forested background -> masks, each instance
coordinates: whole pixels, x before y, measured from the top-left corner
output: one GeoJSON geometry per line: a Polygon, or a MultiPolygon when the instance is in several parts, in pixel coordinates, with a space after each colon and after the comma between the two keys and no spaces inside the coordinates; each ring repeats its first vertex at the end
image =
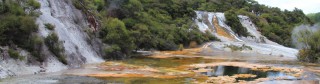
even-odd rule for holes
{"type": "Polygon", "coordinates": [[[174,50],[178,48],[177,46],[181,44],[185,46],[188,46],[190,42],[194,41],[199,44],[216,39],[208,33],[201,33],[194,23],[195,13],[196,10],[214,12],[225,12],[228,23],[237,34],[241,36],[249,36],[247,32],[239,22],[237,15],[244,15],[249,16],[258,27],[262,34],[268,38],[276,42],[289,47],[294,47],[291,43],[291,31],[296,26],[305,23],[313,23],[303,12],[302,10],[296,8],[292,11],[285,10],[283,11],[279,8],[262,5],[253,0],[74,0],[75,6],[85,12],[89,12],[86,10],[93,10],[97,12],[91,12],[102,20],[102,28],[100,32],[100,36],[104,41],[105,43],[113,45],[111,49],[105,50],[108,52],[129,52],[134,49],[143,49],[174,50]],[[81,6],[82,3],[86,6],[81,6]]]}
{"type": "MultiPolygon", "coordinates": [[[[111,48],[105,48],[106,58],[115,58],[130,54],[136,50],[175,50],[185,47],[189,47],[190,43],[194,43],[201,44],[205,42],[217,40],[214,36],[209,33],[201,33],[194,22],[195,15],[195,11],[224,12],[227,20],[227,24],[231,26],[234,31],[240,36],[250,36],[244,28],[239,22],[237,15],[244,15],[249,16],[263,34],[269,39],[285,46],[294,47],[291,43],[291,32],[295,26],[302,24],[312,24],[320,20],[316,19],[310,19],[304,14],[302,10],[296,8],[292,11],[284,10],[274,7],[270,7],[260,4],[253,0],[73,0],[72,3],[77,9],[82,10],[84,14],[89,14],[94,16],[98,20],[101,25],[98,29],[98,37],[102,39],[104,43],[109,44],[111,48]]],[[[40,8],[40,4],[34,0],[26,0],[22,1],[16,0],[0,0],[0,43],[3,47],[8,45],[20,47],[31,52],[37,51],[44,42],[47,45],[53,45],[59,42],[55,38],[51,38],[44,39],[44,40],[33,34],[38,31],[38,27],[35,23],[35,18],[42,13],[33,12],[40,8]]],[[[58,47],[48,47],[53,51],[62,51],[62,49],[58,47]]],[[[33,53],[35,57],[37,57],[41,62],[41,58],[37,53],[33,53]]],[[[316,14],[311,14],[310,18],[317,18],[316,14]]],[[[55,28],[47,24],[48,28],[50,29],[55,28]]]]}

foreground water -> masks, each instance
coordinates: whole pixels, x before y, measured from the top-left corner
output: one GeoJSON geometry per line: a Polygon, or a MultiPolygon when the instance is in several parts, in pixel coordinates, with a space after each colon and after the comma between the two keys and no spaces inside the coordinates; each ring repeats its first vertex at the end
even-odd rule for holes
{"type": "Polygon", "coordinates": [[[285,77],[292,80],[297,80],[297,78],[293,76],[291,76],[286,73],[278,71],[258,71],[252,70],[249,68],[238,67],[232,66],[224,66],[220,65],[220,66],[213,67],[209,67],[207,68],[211,68],[214,70],[200,73],[210,77],[223,76],[231,76],[239,74],[251,74],[256,76],[253,76],[245,78],[237,78],[238,82],[240,80],[252,81],[259,78],[270,78],[281,77],[285,77]]]}
{"type": "Polygon", "coordinates": [[[85,65],[81,68],[68,70],[56,73],[32,75],[23,76],[5,79],[0,82],[4,84],[75,84],[86,83],[115,84],[187,84],[200,83],[204,84],[209,83],[216,83],[215,80],[221,81],[230,78],[234,78],[236,83],[255,81],[254,83],[270,84],[279,83],[289,83],[318,84],[319,79],[318,74],[319,66],[316,64],[303,64],[289,58],[266,56],[260,55],[219,52],[200,52],[200,50],[192,49],[184,51],[159,52],[152,56],[146,57],[134,57],[130,59],[115,61],[110,61],[100,64],[93,64],[85,65]],[[256,81],[259,79],[265,79],[262,81],[256,81]]]}

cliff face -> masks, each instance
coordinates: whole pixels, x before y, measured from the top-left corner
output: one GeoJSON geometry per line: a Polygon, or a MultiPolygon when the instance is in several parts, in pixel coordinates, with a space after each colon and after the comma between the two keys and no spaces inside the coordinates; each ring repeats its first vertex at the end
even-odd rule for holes
{"type": "MultiPolygon", "coordinates": [[[[80,67],[80,65],[87,63],[97,63],[105,61],[101,57],[101,46],[103,45],[100,40],[94,37],[90,37],[86,32],[94,31],[90,27],[86,16],[79,10],[74,7],[71,0],[37,0],[42,5],[38,11],[42,14],[35,20],[39,27],[38,35],[44,38],[46,38],[49,34],[54,33],[59,37],[59,41],[63,44],[64,50],[65,48],[64,56],[68,63],[67,65],[62,64],[57,57],[52,54],[48,49],[48,47],[44,45],[39,53],[40,53],[45,57],[45,61],[42,63],[36,62],[32,62],[25,60],[15,60],[10,58],[6,59],[1,59],[0,64],[0,78],[4,78],[10,76],[22,75],[27,74],[36,74],[40,72],[46,73],[47,72],[53,72],[60,71],[64,69],[75,67],[80,67]],[[51,24],[55,26],[54,30],[50,30],[46,28],[44,24],[48,24],[47,23],[51,24]]],[[[21,49],[20,51],[20,55],[25,57],[28,59],[33,59],[29,52],[27,52],[21,49]]],[[[6,55],[8,48],[4,47],[1,47],[1,54],[6,55]]]]}
{"type": "Polygon", "coordinates": [[[48,36],[49,33],[55,32],[60,39],[58,40],[62,41],[66,52],[67,58],[68,61],[71,66],[79,66],[80,64],[87,63],[91,63],[102,62],[103,60],[101,59],[99,54],[93,48],[91,44],[91,37],[90,39],[85,31],[91,31],[91,28],[87,25],[89,25],[86,19],[86,16],[79,10],[74,7],[71,0],[39,0],[42,6],[41,6],[40,10],[43,14],[38,18],[37,22],[39,25],[40,35],[44,37],[48,36]],[[44,25],[45,23],[49,23],[55,25],[55,27],[54,31],[49,31],[51,30],[46,29],[44,25]]]}

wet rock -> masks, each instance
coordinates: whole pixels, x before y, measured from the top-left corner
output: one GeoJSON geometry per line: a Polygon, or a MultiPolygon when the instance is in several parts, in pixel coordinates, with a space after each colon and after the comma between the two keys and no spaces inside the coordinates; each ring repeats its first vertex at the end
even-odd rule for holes
{"type": "Polygon", "coordinates": [[[198,72],[198,73],[211,71],[213,70],[211,69],[200,68],[200,69],[192,71],[194,72],[198,72]]]}
{"type": "Polygon", "coordinates": [[[232,77],[239,78],[253,78],[257,77],[257,75],[251,74],[237,74],[232,77]]]}

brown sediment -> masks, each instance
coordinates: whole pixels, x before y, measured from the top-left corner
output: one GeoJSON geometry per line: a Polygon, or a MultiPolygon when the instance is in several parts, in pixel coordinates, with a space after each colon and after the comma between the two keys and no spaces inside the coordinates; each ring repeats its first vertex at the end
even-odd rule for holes
{"type": "Polygon", "coordinates": [[[237,74],[233,75],[233,77],[238,78],[253,78],[257,77],[257,75],[251,74],[237,74]]]}
{"type": "Polygon", "coordinates": [[[109,77],[124,78],[160,78],[165,79],[178,78],[178,76],[168,75],[155,75],[151,74],[153,75],[139,74],[131,74],[127,73],[129,74],[90,74],[86,76],[93,77],[104,78],[109,77]]]}
{"type": "Polygon", "coordinates": [[[89,74],[86,76],[95,77],[136,77],[134,78],[139,77],[145,77],[145,75],[143,74],[89,74]]]}
{"type": "Polygon", "coordinates": [[[223,36],[232,40],[236,39],[229,33],[224,29],[220,27],[218,21],[217,22],[217,18],[215,15],[213,18],[213,24],[216,31],[219,36],[223,36]]]}
{"type": "Polygon", "coordinates": [[[105,62],[98,66],[98,68],[106,71],[117,71],[132,70],[140,71],[151,72],[160,72],[159,70],[149,67],[143,66],[139,66],[135,65],[127,64],[120,62],[105,62]]]}
{"type": "MultiPolygon", "coordinates": [[[[204,57],[198,56],[197,53],[201,52],[201,48],[193,48],[189,49],[185,49],[181,51],[160,51],[153,55],[145,58],[154,58],[152,59],[145,59],[140,62],[136,62],[142,60],[135,60],[135,62],[118,61],[114,61],[106,62],[97,67],[102,70],[110,71],[110,73],[92,74],[86,74],[85,76],[101,78],[137,78],[141,79],[148,78],[171,79],[188,77],[189,78],[194,78],[197,84],[201,83],[205,84],[210,83],[235,83],[233,80],[236,80],[236,78],[247,78],[254,77],[257,75],[249,74],[239,74],[231,76],[208,77],[197,73],[202,72],[206,72],[211,71],[206,67],[213,67],[222,65],[223,66],[233,66],[237,67],[250,68],[251,70],[264,71],[273,71],[290,72],[294,72],[294,74],[288,74],[292,76],[300,77],[303,72],[301,69],[281,67],[277,67],[266,65],[249,63],[245,62],[227,62],[225,57],[220,58],[204,57]],[[175,62],[174,66],[162,66],[162,65],[171,64],[175,62]],[[218,82],[222,80],[226,80],[222,82],[218,82]],[[149,63],[153,63],[150,66],[149,63]],[[200,62],[202,64],[196,64],[200,62]],[[197,67],[199,69],[193,69],[197,67]],[[111,72],[113,71],[119,71],[117,72],[111,72]],[[220,80],[217,82],[214,80],[220,80]],[[152,60],[157,59],[154,61],[152,60]],[[145,61],[150,60],[152,61],[145,61]],[[201,62],[198,61],[201,60],[201,62]],[[118,72],[121,71],[121,73],[118,72]]],[[[268,80],[274,80],[276,79],[259,78],[254,81],[240,81],[236,83],[254,83],[262,82],[268,80]]],[[[285,79],[287,78],[280,78],[280,76],[277,80],[285,79]]]]}
{"type": "MultiPolygon", "coordinates": [[[[284,72],[288,75],[290,75],[298,78],[301,77],[304,72],[304,70],[296,68],[278,67],[271,66],[259,64],[255,64],[242,62],[222,62],[218,63],[214,63],[200,64],[194,64],[189,66],[198,69],[190,69],[191,71],[196,72],[207,72],[211,70],[206,68],[208,67],[223,66],[232,66],[237,67],[250,68],[251,70],[258,71],[264,71],[262,72],[273,71],[284,72]]],[[[237,78],[252,78],[256,77],[256,75],[250,74],[237,74],[233,76],[226,76],[210,77],[207,81],[206,83],[214,83],[212,84],[221,83],[234,83],[236,82],[232,80],[234,80],[237,78]]],[[[240,81],[240,83],[256,83],[265,81],[270,80],[284,80],[288,78],[282,77],[278,77],[273,79],[264,78],[260,78],[254,81],[246,82],[248,81],[240,81]]]]}
{"type": "Polygon", "coordinates": [[[161,53],[173,55],[184,55],[193,56],[200,52],[201,50],[201,48],[191,48],[189,49],[184,49],[181,51],[161,51],[161,53]]]}
{"type": "Polygon", "coordinates": [[[289,72],[294,72],[298,74],[302,74],[303,70],[301,69],[293,68],[281,67],[277,67],[265,65],[259,64],[255,64],[243,62],[221,62],[217,63],[213,63],[201,64],[196,64],[190,65],[190,67],[199,68],[205,68],[209,66],[211,67],[223,65],[221,66],[233,66],[237,67],[250,68],[251,70],[262,71],[274,71],[289,72]]]}
{"type": "Polygon", "coordinates": [[[226,84],[235,83],[236,82],[236,78],[235,77],[225,76],[219,76],[217,77],[210,77],[206,82],[206,83],[213,84],[226,84]]]}
{"type": "Polygon", "coordinates": [[[124,77],[128,78],[132,77],[141,78],[169,78],[188,77],[194,77],[195,74],[194,73],[187,70],[188,68],[187,66],[183,66],[173,67],[172,68],[168,67],[155,67],[155,68],[147,66],[143,66],[133,65],[125,63],[119,62],[106,62],[97,67],[102,70],[111,71],[121,71],[125,73],[116,74],[118,73],[104,74],[105,73],[99,74],[88,74],[85,76],[96,77],[124,77]]]}
{"type": "Polygon", "coordinates": [[[198,54],[201,52],[202,48],[191,48],[189,49],[184,49],[181,51],[161,51],[151,56],[148,57],[155,58],[165,58],[176,57],[176,55],[191,56],[189,57],[194,56],[200,55],[198,54]]]}

